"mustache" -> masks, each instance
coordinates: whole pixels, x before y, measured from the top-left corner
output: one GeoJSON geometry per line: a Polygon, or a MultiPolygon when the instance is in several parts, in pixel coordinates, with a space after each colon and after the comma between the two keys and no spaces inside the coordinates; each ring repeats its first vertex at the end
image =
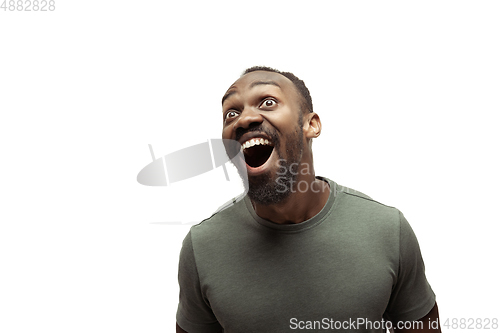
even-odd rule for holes
{"type": "Polygon", "coordinates": [[[236,129],[235,134],[235,141],[239,141],[244,134],[252,132],[257,132],[264,133],[269,137],[270,137],[275,144],[277,143],[278,139],[276,133],[272,132],[269,130],[263,127],[262,124],[259,124],[246,129],[242,128],[241,127],[236,129]]]}

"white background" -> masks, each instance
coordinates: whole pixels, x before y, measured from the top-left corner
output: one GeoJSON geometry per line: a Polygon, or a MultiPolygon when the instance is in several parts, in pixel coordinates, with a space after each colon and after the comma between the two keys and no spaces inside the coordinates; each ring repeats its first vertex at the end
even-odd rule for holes
{"type": "Polygon", "coordinates": [[[247,66],[265,65],[293,72],[307,83],[324,130],[314,144],[316,173],[363,192],[378,201],[401,209],[417,234],[426,265],[427,276],[437,296],[441,318],[499,318],[499,266],[498,158],[500,97],[500,4],[496,1],[390,1],[296,2],[260,1],[246,2],[188,1],[57,1],[53,12],[0,12],[0,178],[0,332],[173,332],[178,297],[177,268],[179,249],[192,221],[202,220],[233,195],[230,190],[237,180],[225,181],[222,168],[168,187],[145,187],[136,182],[137,173],[152,160],[147,144],[151,143],[157,157],[220,136],[222,123],[220,101],[225,91],[247,66]],[[183,225],[153,224],[168,221],[189,222],[183,225]]]}

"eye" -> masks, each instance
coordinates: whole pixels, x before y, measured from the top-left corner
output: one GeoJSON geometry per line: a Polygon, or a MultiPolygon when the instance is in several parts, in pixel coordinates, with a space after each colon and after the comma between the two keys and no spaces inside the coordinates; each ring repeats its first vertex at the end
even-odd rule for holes
{"type": "Polygon", "coordinates": [[[277,105],[277,101],[275,99],[271,98],[267,98],[261,103],[260,107],[271,108],[277,105]]]}
{"type": "Polygon", "coordinates": [[[224,119],[227,120],[234,118],[238,115],[236,111],[232,110],[230,110],[225,114],[224,119]]]}

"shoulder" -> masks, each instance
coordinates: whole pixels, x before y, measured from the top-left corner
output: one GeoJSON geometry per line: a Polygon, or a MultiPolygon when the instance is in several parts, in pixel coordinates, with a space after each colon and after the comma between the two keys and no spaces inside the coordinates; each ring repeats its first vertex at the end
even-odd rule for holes
{"type": "Polygon", "coordinates": [[[381,232],[385,234],[394,236],[399,233],[402,215],[400,211],[396,208],[382,203],[373,199],[364,193],[351,188],[333,183],[334,187],[332,191],[336,201],[336,213],[340,218],[353,227],[357,225],[361,228],[369,230],[377,229],[377,233],[381,232]]]}
{"type": "Polygon", "coordinates": [[[203,220],[199,223],[191,227],[190,231],[193,242],[204,241],[211,242],[219,240],[226,235],[237,232],[242,228],[244,228],[245,223],[248,219],[249,213],[245,201],[240,197],[232,199],[222,206],[214,213],[209,217],[203,220]]]}
{"type": "Polygon", "coordinates": [[[339,199],[342,204],[352,206],[357,209],[365,209],[382,214],[397,215],[399,220],[399,210],[394,207],[380,202],[373,199],[369,196],[357,190],[344,186],[332,182],[333,186],[332,192],[335,197],[339,199]]]}

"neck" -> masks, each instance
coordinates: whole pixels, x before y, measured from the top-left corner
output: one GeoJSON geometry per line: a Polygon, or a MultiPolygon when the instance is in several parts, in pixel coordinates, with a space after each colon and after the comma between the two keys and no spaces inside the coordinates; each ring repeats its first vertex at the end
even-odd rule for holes
{"type": "Polygon", "coordinates": [[[330,189],[327,182],[315,178],[314,174],[309,174],[298,178],[296,184],[300,184],[300,186],[296,186],[284,202],[272,205],[262,205],[252,201],[254,209],[257,215],[265,219],[278,224],[294,224],[303,222],[317,215],[325,205],[328,200],[330,189]]]}

